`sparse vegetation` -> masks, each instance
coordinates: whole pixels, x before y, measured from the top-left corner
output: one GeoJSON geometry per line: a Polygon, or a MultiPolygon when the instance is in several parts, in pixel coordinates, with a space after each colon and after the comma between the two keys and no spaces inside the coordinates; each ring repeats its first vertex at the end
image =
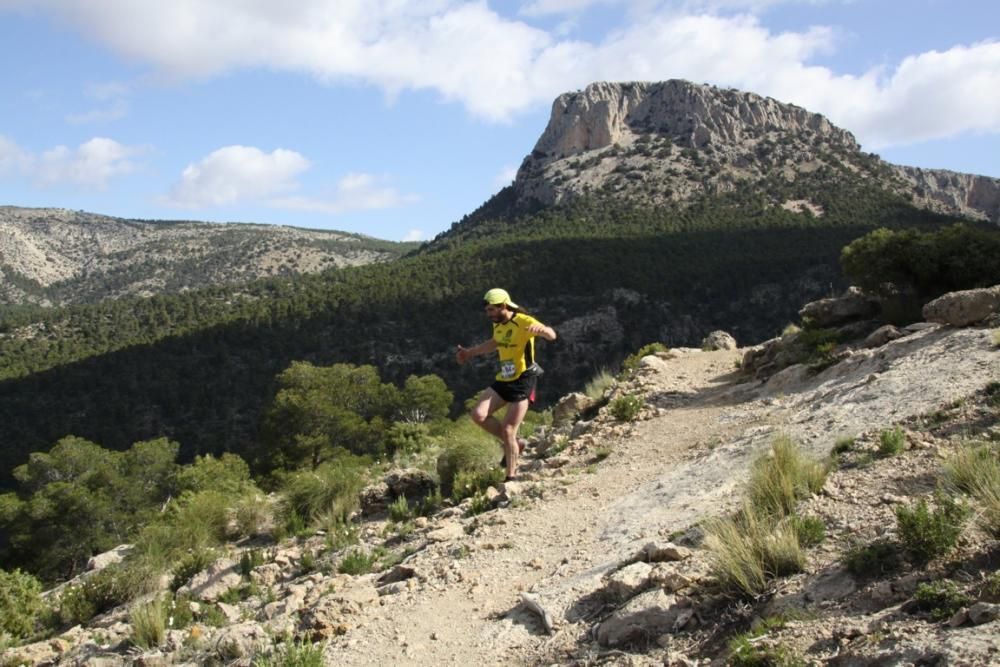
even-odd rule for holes
{"type": "Polygon", "coordinates": [[[918,610],[929,612],[931,618],[937,621],[943,621],[950,618],[963,607],[970,605],[973,601],[970,597],[959,589],[955,582],[947,580],[920,583],[914,595],[918,610]]]}
{"type": "Polygon", "coordinates": [[[850,548],[844,557],[844,563],[850,573],[859,578],[876,578],[900,570],[902,563],[899,546],[890,540],[883,539],[867,544],[859,544],[850,548]]]}
{"type": "Polygon", "coordinates": [[[796,445],[788,435],[781,435],[772,444],[770,455],[757,459],[752,467],[746,493],[750,503],[760,514],[781,518],[792,514],[798,501],[820,490],[825,482],[827,471],[824,465],[804,458],[796,445]]]}
{"type": "Polygon", "coordinates": [[[661,343],[655,342],[641,347],[638,351],[626,358],[623,363],[623,373],[628,374],[634,372],[638,367],[639,363],[643,357],[660,353],[665,353],[669,352],[669,348],[661,343]]]}
{"type": "Polygon", "coordinates": [[[882,430],[879,435],[879,444],[877,450],[877,456],[880,458],[887,458],[895,456],[903,452],[905,448],[906,438],[905,433],[898,425],[891,430],[882,430]]]}
{"type": "Polygon", "coordinates": [[[926,500],[920,499],[912,508],[901,506],[895,508],[900,541],[911,560],[919,565],[923,565],[935,558],[946,554],[954,548],[970,513],[969,508],[952,497],[939,492],[936,497],[936,508],[929,510],[926,500]]]}
{"type": "Polygon", "coordinates": [[[152,601],[135,606],[131,611],[130,618],[132,629],[132,642],[137,646],[144,649],[149,649],[157,647],[163,643],[166,632],[166,620],[167,616],[163,600],[157,598],[152,601]]]}
{"type": "Polygon", "coordinates": [[[584,389],[584,394],[593,400],[598,401],[604,400],[606,393],[616,382],[615,378],[607,369],[603,369],[587,383],[584,389]]]}
{"type": "Polygon", "coordinates": [[[276,647],[270,655],[258,656],[252,663],[253,667],[323,667],[324,663],[323,656],[323,645],[314,644],[304,640],[294,640],[289,638],[282,644],[276,647]]]}
{"type": "Polygon", "coordinates": [[[338,572],[343,574],[358,575],[365,574],[371,571],[378,559],[377,555],[373,553],[369,553],[362,549],[358,548],[354,548],[345,553],[338,566],[338,572]]]}
{"type": "Polygon", "coordinates": [[[641,396],[633,394],[627,394],[613,399],[610,403],[608,408],[611,414],[616,420],[624,422],[630,422],[636,419],[644,406],[644,402],[641,396]]]}

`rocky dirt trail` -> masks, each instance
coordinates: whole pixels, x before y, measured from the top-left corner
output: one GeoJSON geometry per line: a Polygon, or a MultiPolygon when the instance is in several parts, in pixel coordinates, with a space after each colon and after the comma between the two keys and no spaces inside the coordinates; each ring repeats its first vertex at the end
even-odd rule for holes
{"type": "MultiPolygon", "coordinates": [[[[827,454],[838,437],[876,430],[966,397],[1000,375],[1000,358],[987,330],[929,327],[874,351],[863,351],[815,376],[797,367],[765,384],[749,382],[736,371],[740,351],[675,350],[666,358],[646,357],[632,382],[617,391],[642,392],[647,403],[639,422],[623,426],[603,414],[588,424],[577,424],[560,468],[548,461],[525,459],[526,480],[507,490],[512,504],[437,530],[438,538],[407,561],[424,583],[372,610],[359,626],[327,647],[327,655],[339,664],[511,664],[586,663],[593,623],[611,610],[606,593],[606,577],[634,559],[646,544],[667,544],[703,517],[719,514],[734,506],[749,463],[780,433],[788,434],[817,454],[827,454]],[[553,634],[547,633],[539,613],[521,600],[527,591],[554,622],[553,634]]],[[[663,664],[663,657],[629,655],[623,664],[663,664]]]]}

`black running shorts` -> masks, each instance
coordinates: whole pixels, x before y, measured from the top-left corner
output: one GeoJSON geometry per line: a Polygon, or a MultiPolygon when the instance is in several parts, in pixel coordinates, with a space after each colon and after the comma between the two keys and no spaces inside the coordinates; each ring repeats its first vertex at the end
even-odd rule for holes
{"type": "Polygon", "coordinates": [[[490,386],[501,398],[509,403],[514,403],[526,400],[534,400],[534,395],[537,381],[537,377],[526,377],[523,375],[516,379],[511,381],[496,381],[490,386]]]}

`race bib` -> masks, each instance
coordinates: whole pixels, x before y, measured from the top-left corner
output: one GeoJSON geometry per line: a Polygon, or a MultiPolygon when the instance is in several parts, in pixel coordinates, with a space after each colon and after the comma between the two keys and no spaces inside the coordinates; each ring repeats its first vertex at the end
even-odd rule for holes
{"type": "Polygon", "coordinates": [[[500,374],[502,378],[513,378],[515,375],[516,369],[514,361],[503,361],[500,365],[500,374]]]}

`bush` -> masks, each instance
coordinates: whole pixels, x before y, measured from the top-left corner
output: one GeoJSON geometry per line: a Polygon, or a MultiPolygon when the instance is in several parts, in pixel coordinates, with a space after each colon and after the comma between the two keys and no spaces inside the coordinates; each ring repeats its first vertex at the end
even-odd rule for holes
{"type": "Polygon", "coordinates": [[[487,488],[500,485],[505,480],[505,471],[500,468],[491,468],[485,471],[461,471],[454,480],[451,497],[454,502],[460,502],[466,498],[484,493],[487,488]]]}
{"type": "Polygon", "coordinates": [[[323,667],[323,647],[310,643],[306,640],[298,641],[288,639],[283,644],[276,648],[271,655],[256,657],[252,663],[253,667],[323,667]]]}
{"type": "Polygon", "coordinates": [[[820,463],[804,459],[796,445],[789,436],[779,436],[772,444],[771,455],[758,458],[752,466],[746,493],[750,503],[758,514],[780,518],[792,514],[796,505],[799,500],[819,491],[824,484],[827,471],[820,463]]]}
{"type": "Polygon", "coordinates": [[[338,572],[345,574],[356,575],[365,574],[372,571],[374,565],[377,560],[377,554],[368,553],[361,549],[352,549],[345,554],[338,566],[338,572]]]}
{"type": "Polygon", "coordinates": [[[898,571],[902,564],[898,545],[888,540],[879,540],[866,545],[857,545],[848,550],[844,558],[844,563],[850,573],[861,578],[875,578],[887,574],[898,571]]]}
{"type": "Polygon", "coordinates": [[[66,625],[84,624],[95,616],[155,590],[157,573],[149,569],[145,562],[130,559],[107,567],[86,578],[82,583],[65,588],[59,598],[59,618],[66,625]]]}
{"type": "Polygon", "coordinates": [[[162,600],[156,599],[150,602],[136,606],[130,613],[130,619],[132,626],[132,642],[137,646],[143,649],[149,649],[157,647],[163,643],[165,636],[167,614],[162,600]]]}
{"type": "Polygon", "coordinates": [[[400,496],[388,506],[389,517],[392,522],[399,523],[405,522],[411,518],[411,513],[406,496],[400,496]]]}
{"type": "Polygon", "coordinates": [[[907,553],[913,562],[922,565],[951,551],[956,545],[964,524],[970,513],[969,509],[948,495],[937,494],[937,508],[931,513],[926,502],[923,498],[912,509],[901,506],[896,508],[896,515],[900,540],[907,553]]]}
{"type": "Polygon", "coordinates": [[[462,438],[447,444],[437,460],[437,469],[442,493],[446,495],[454,495],[455,482],[460,473],[474,476],[487,473],[491,470],[496,468],[499,457],[496,441],[490,440],[462,438]]]}
{"type": "Polygon", "coordinates": [[[616,420],[626,422],[634,421],[644,406],[644,402],[641,397],[633,394],[629,394],[619,397],[611,401],[609,405],[609,410],[611,414],[616,420]]]}
{"type": "Polygon", "coordinates": [[[877,454],[880,458],[886,458],[898,455],[905,449],[906,436],[904,432],[898,426],[891,430],[881,430],[879,437],[879,444],[877,454]]]}
{"type": "Polygon", "coordinates": [[[27,639],[34,633],[36,625],[42,612],[45,607],[41,597],[42,586],[35,577],[18,569],[8,572],[0,568],[0,635],[5,633],[17,640],[27,639]]]}
{"type": "Polygon", "coordinates": [[[171,588],[175,591],[186,584],[193,576],[209,567],[217,558],[217,554],[213,549],[207,548],[197,548],[180,557],[174,566],[172,572],[173,576],[172,581],[171,588]]]}
{"type": "Polygon", "coordinates": [[[802,547],[807,548],[815,546],[821,543],[825,537],[825,525],[821,519],[814,517],[801,517],[794,514],[790,519],[790,523],[795,532],[802,547]]]}
{"type": "Polygon", "coordinates": [[[942,621],[949,619],[962,608],[971,604],[975,601],[969,596],[962,592],[954,582],[945,580],[937,582],[919,583],[914,598],[918,610],[929,612],[933,620],[942,621]]]}

